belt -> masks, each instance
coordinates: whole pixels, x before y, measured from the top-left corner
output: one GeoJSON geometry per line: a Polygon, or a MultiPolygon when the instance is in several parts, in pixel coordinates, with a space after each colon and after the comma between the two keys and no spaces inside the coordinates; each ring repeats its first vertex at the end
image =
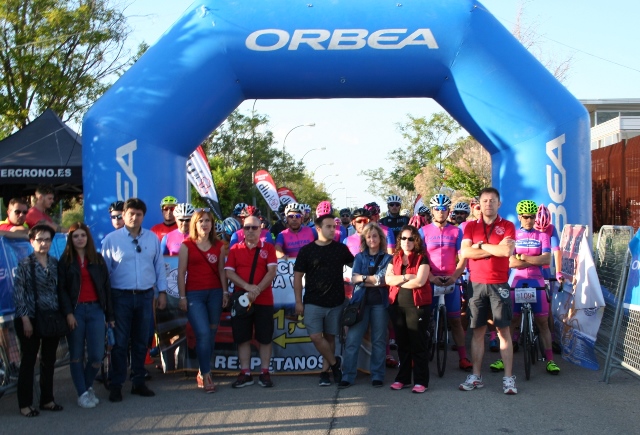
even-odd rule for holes
{"type": "Polygon", "coordinates": [[[123,292],[131,294],[143,294],[153,290],[153,288],[145,289],[139,290],[141,289],[122,289],[112,288],[112,290],[123,292]]]}
{"type": "Polygon", "coordinates": [[[78,305],[81,305],[85,304],[83,305],[94,304],[99,304],[99,302],[97,299],[96,301],[82,302],[78,302],[78,305]]]}

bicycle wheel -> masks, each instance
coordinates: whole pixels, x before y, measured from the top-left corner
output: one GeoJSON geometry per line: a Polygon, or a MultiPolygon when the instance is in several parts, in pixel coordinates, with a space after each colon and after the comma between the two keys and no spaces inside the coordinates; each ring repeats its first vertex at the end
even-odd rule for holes
{"type": "Polygon", "coordinates": [[[428,339],[429,340],[428,347],[428,353],[429,361],[432,361],[436,353],[437,340],[436,333],[436,324],[437,320],[438,312],[437,310],[433,310],[431,318],[429,323],[428,334],[429,332],[428,339]]]}
{"type": "Polygon", "coordinates": [[[530,380],[531,364],[531,354],[530,349],[532,345],[531,339],[530,320],[531,312],[523,309],[522,316],[523,317],[522,321],[523,327],[521,332],[523,344],[523,350],[525,370],[525,374],[526,380],[530,380]]]}
{"type": "Polygon", "coordinates": [[[438,321],[436,327],[436,340],[437,368],[439,377],[443,377],[446,367],[447,353],[448,333],[447,314],[445,306],[440,306],[439,309],[438,321]]]}

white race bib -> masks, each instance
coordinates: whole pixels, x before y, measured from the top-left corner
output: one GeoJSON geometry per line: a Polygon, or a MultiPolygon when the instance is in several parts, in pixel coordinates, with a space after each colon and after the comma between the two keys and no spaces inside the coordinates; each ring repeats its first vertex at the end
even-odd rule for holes
{"type": "Polygon", "coordinates": [[[532,304],[537,302],[537,293],[535,288],[515,288],[515,303],[528,303],[532,304]]]}
{"type": "Polygon", "coordinates": [[[449,294],[453,292],[454,290],[454,284],[447,286],[441,286],[435,285],[433,286],[434,292],[434,296],[439,296],[449,294]]]}

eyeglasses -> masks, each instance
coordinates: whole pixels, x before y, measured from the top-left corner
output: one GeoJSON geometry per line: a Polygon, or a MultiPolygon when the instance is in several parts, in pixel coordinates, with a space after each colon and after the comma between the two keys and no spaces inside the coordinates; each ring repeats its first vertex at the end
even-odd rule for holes
{"type": "Polygon", "coordinates": [[[22,214],[26,215],[28,212],[28,210],[14,210],[14,214],[16,215],[20,215],[22,214]]]}
{"type": "Polygon", "coordinates": [[[261,227],[259,226],[251,225],[247,225],[243,227],[244,231],[250,231],[248,230],[255,231],[257,230],[261,227]]]}
{"type": "Polygon", "coordinates": [[[395,203],[389,203],[388,205],[391,207],[399,207],[402,205],[399,203],[393,202],[395,203]]]}
{"type": "Polygon", "coordinates": [[[364,223],[365,224],[369,222],[369,219],[364,218],[362,219],[357,219],[356,218],[355,223],[360,224],[364,223]]]}
{"type": "Polygon", "coordinates": [[[162,207],[163,212],[164,211],[173,210],[175,209],[175,206],[170,206],[172,207],[166,206],[164,207],[162,207]]]}
{"type": "Polygon", "coordinates": [[[444,206],[435,206],[431,208],[436,211],[447,211],[448,209],[448,207],[444,206]]]}
{"type": "Polygon", "coordinates": [[[352,216],[349,214],[345,214],[341,215],[341,218],[349,218],[352,216]]]}
{"type": "Polygon", "coordinates": [[[409,237],[405,237],[403,236],[399,238],[403,241],[415,242],[415,238],[413,236],[409,237]]]}
{"type": "Polygon", "coordinates": [[[302,217],[302,215],[300,214],[291,214],[287,215],[287,218],[292,219],[301,219],[302,217]]]}
{"type": "Polygon", "coordinates": [[[122,215],[111,215],[111,219],[113,220],[117,220],[115,219],[119,220],[123,218],[122,215]]]}
{"type": "Polygon", "coordinates": [[[531,219],[535,219],[535,216],[531,215],[521,215],[520,214],[521,218],[529,220],[531,219]]]}
{"type": "Polygon", "coordinates": [[[135,249],[137,253],[140,253],[142,250],[138,243],[139,243],[137,239],[133,239],[132,242],[135,246],[135,249]]]}
{"type": "Polygon", "coordinates": [[[183,222],[189,222],[192,220],[189,218],[187,219],[178,219],[178,221],[183,222]]]}
{"type": "Polygon", "coordinates": [[[212,210],[209,208],[197,208],[196,207],[195,212],[203,212],[208,213],[212,210]]]}
{"type": "Polygon", "coordinates": [[[34,239],[37,243],[42,244],[47,244],[52,242],[52,239],[50,238],[38,238],[34,239]]]}

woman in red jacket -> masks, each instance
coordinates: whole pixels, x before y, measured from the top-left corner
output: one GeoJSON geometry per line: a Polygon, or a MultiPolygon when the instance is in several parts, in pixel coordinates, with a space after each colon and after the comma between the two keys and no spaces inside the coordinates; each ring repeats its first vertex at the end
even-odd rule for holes
{"type": "Polygon", "coordinates": [[[429,381],[428,356],[428,329],[432,292],[428,282],[430,267],[418,230],[410,225],[406,225],[402,229],[398,237],[392,263],[388,265],[385,282],[390,286],[389,297],[391,318],[394,325],[400,365],[395,381],[390,388],[394,390],[399,390],[409,387],[411,383],[412,373],[414,384],[412,393],[423,393],[427,390],[429,381]]]}

